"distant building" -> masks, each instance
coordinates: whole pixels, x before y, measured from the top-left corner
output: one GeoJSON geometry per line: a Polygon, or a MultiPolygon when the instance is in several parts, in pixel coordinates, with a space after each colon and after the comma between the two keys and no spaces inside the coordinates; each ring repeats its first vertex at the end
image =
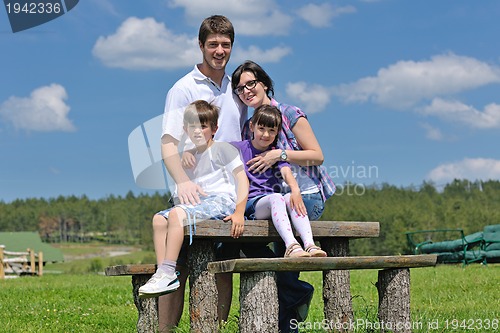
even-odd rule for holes
{"type": "Polygon", "coordinates": [[[43,254],[43,259],[44,263],[50,262],[52,263],[65,261],[62,252],[58,249],[53,247],[47,243],[43,243],[38,233],[36,232],[0,232],[0,245],[4,245],[6,251],[17,252],[25,252],[28,248],[31,249],[37,253],[42,252],[43,254]]]}

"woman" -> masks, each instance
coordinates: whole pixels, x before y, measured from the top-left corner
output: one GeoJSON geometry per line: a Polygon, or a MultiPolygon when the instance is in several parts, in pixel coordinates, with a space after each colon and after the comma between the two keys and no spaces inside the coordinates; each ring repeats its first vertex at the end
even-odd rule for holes
{"type": "MultiPolygon", "coordinates": [[[[234,92],[244,104],[255,109],[264,104],[275,106],[282,112],[282,126],[278,139],[278,149],[267,151],[248,161],[249,171],[263,172],[272,166],[278,161],[288,161],[292,166],[310,220],[318,220],[324,211],[324,203],[335,191],[335,186],[325,170],[320,167],[324,160],[323,153],[305,114],[297,107],[280,103],[274,100],[274,90],[273,83],[269,75],[257,64],[251,61],[246,61],[235,70],[232,75],[232,87],[234,92]]],[[[299,280],[299,272],[284,272],[278,275],[278,290],[280,305],[279,326],[280,332],[298,332],[291,325],[292,320],[304,321],[307,316],[313,291],[312,286],[306,282],[299,280]]],[[[282,257],[285,252],[285,247],[282,242],[278,242],[273,245],[277,255],[282,257]]],[[[243,140],[251,138],[248,120],[243,127],[242,136],[243,140]]]]}
{"type": "MultiPolygon", "coordinates": [[[[279,135],[278,146],[280,148],[263,153],[249,161],[249,171],[263,172],[280,160],[288,162],[292,164],[310,220],[317,220],[322,215],[324,208],[324,202],[335,192],[335,186],[323,168],[317,167],[322,164],[324,159],[322,151],[304,112],[297,107],[277,102],[274,98],[274,90],[273,83],[269,75],[257,63],[250,61],[246,61],[235,70],[232,75],[232,87],[234,92],[244,104],[255,109],[264,104],[275,106],[281,111],[283,117],[282,128],[279,135]]],[[[247,121],[243,130],[243,139],[248,139],[251,135],[247,121]]]]}

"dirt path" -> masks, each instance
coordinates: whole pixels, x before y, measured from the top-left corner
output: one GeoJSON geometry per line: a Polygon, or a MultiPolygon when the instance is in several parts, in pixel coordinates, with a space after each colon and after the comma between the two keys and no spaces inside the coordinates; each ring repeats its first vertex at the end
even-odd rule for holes
{"type": "Polygon", "coordinates": [[[75,255],[67,254],[64,255],[64,260],[68,262],[69,261],[92,258],[97,257],[114,257],[128,254],[137,251],[138,249],[134,247],[120,246],[112,247],[114,246],[105,246],[101,247],[96,247],[94,252],[82,254],[75,255]]]}

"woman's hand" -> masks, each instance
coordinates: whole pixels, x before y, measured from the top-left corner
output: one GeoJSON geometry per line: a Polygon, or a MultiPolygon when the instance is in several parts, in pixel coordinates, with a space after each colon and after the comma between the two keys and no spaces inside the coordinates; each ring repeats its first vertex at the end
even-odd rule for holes
{"type": "Polygon", "coordinates": [[[292,209],[296,211],[298,215],[303,216],[307,215],[307,211],[301,195],[300,192],[292,192],[290,196],[290,205],[292,209]]]}
{"type": "Polygon", "coordinates": [[[184,151],[181,158],[182,167],[185,169],[189,169],[194,168],[196,164],[196,160],[193,154],[189,151],[184,151]]]}
{"type": "Polygon", "coordinates": [[[251,172],[263,173],[271,167],[280,160],[281,150],[277,149],[273,149],[262,153],[250,160],[246,164],[250,167],[247,169],[251,172]]]}

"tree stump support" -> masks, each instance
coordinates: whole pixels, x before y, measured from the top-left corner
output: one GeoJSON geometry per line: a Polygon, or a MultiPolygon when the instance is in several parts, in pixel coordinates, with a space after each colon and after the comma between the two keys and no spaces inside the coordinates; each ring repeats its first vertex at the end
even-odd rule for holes
{"type": "Polygon", "coordinates": [[[143,285],[151,278],[152,274],[147,275],[132,275],[132,282],[134,299],[134,303],[138,311],[137,332],[140,333],[154,333],[158,331],[158,298],[149,298],[143,299],[139,298],[138,294],[138,289],[143,285]]]}
{"type": "MultiPolygon", "coordinates": [[[[338,325],[338,327],[350,327],[349,323],[353,323],[352,299],[350,289],[350,270],[327,270],[323,272],[323,288],[324,314],[325,318],[331,323],[347,323],[344,325],[338,325]]],[[[334,239],[322,239],[321,246],[327,253],[328,257],[345,257],[349,256],[349,242],[348,238],[338,238],[334,239]]]]}
{"type": "Polygon", "coordinates": [[[188,260],[188,265],[190,273],[189,283],[190,287],[189,307],[191,327],[190,332],[199,333],[213,333],[218,331],[218,319],[217,310],[218,296],[215,279],[215,275],[207,271],[207,264],[215,260],[215,256],[213,248],[213,242],[210,240],[199,240],[190,245],[188,260]]]}
{"type": "Polygon", "coordinates": [[[278,332],[278,316],[279,312],[278,303],[278,297],[275,272],[242,273],[240,276],[240,314],[239,325],[241,333],[245,333],[264,332],[269,333],[278,332]]]}
{"type": "Polygon", "coordinates": [[[402,268],[400,269],[386,269],[378,271],[378,278],[377,287],[379,298],[379,309],[378,316],[381,327],[381,332],[407,333],[411,333],[410,302],[410,268],[402,268]]]}

